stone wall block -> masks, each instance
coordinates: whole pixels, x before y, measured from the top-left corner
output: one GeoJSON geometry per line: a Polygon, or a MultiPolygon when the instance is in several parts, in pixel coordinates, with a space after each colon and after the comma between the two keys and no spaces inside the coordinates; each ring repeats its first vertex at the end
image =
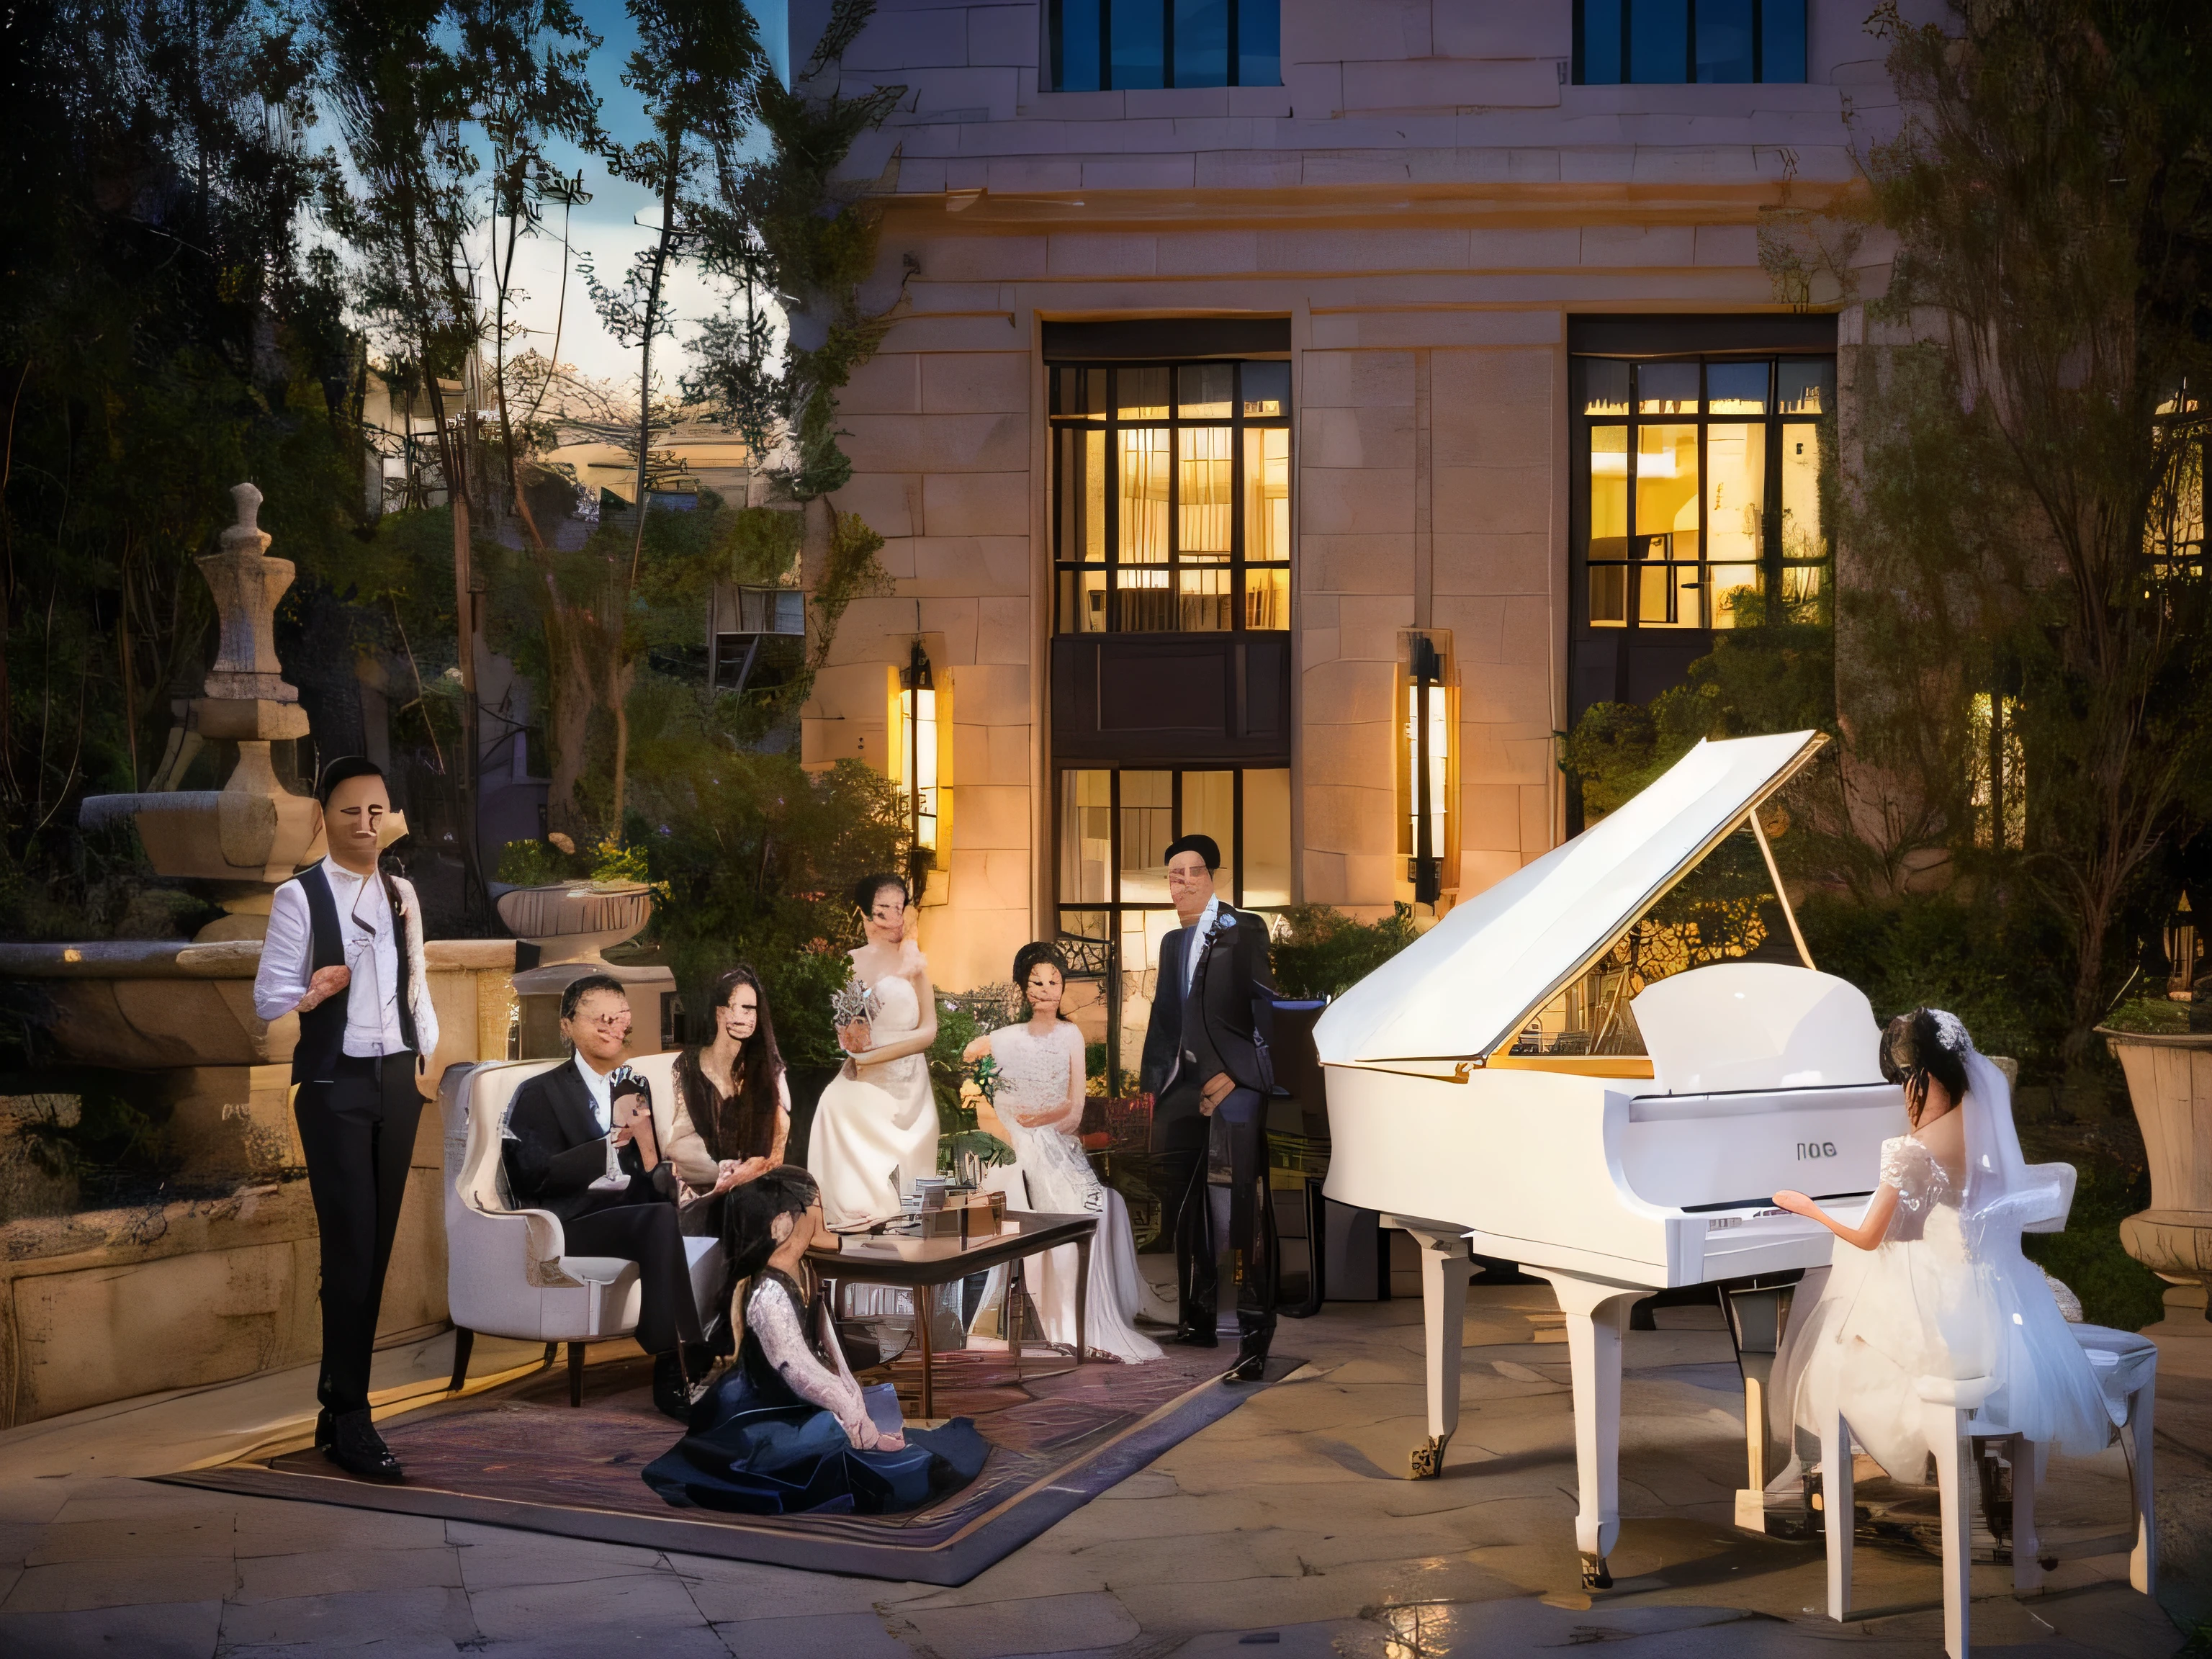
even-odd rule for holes
{"type": "Polygon", "coordinates": [[[1378,467],[1410,468],[1414,465],[1414,422],[1413,408],[1407,404],[1386,404],[1361,407],[1308,407],[1300,414],[1298,461],[1307,470],[1378,467]]]}
{"type": "Polygon", "coordinates": [[[859,514],[873,530],[890,539],[915,535],[921,502],[921,479],[918,476],[856,471],[849,483],[833,497],[837,511],[859,514]]]}
{"type": "Polygon", "coordinates": [[[1307,538],[1334,533],[1371,535],[1389,532],[1409,533],[1413,530],[1413,469],[1409,466],[1353,469],[1310,468],[1301,472],[1300,518],[1307,538]]]}
{"type": "Polygon", "coordinates": [[[1401,404],[1410,408],[1414,401],[1414,364],[1410,351],[1307,350],[1301,362],[1305,406],[1358,407],[1401,404]]]}
{"type": "Polygon", "coordinates": [[[875,414],[910,415],[921,411],[921,378],[922,359],[912,353],[880,353],[859,367],[837,399],[840,416],[875,414]]]}
{"type": "Polygon", "coordinates": [[[1473,105],[1533,108],[1553,108],[1559,103],[1561,89],[1553,59],[1456,59],[1437,58],[1413,61],[1344,63],[1342,100],[1346,112],[1449,108],[1473,105]]]}
{"type": "Polygon", "coordinates": [[[1027,417],[1030,402],[1030,359],[1025,351],[929,354],[920,358],[921,400],[917,407],[933,416],[997,413],[1011,413],[1027,417]]]}
{"type": "Polygon", "coordinates": [[[1381,593],[1410,592],[1413,573],[1413,544],[1409,527],[1395,534],[1308,533],[1299,544],[1306,586],[1316,592],[1381,593]]]}
{"type": "Polygon", "coordinates": [[[1041,45],[1037,9],[1030,5],[973,6],[967,9],[967,56],[969,63],[977,65],[1036,65],[1041,45]]]}
{"type": "MultiPolygon", "coordinates": [[[[1547,591],[1551,564],[1551,538],[1542,532],[1501,532],[1468,535],[1437,535],[1434,539],[1433,580],[1436,595],[1541,594],[1547,591]]],[[[1487,519],[1497,504],[1497,497],[1477,490],[1454,491],[1455,495],[1471,496],[1478,519],[1487,519]]],[[[1440,522],[1445,520],[1445,495],[1440,488],[1436,511],[1440,522]]],[[[1480,473],[1465,475],[1480,479],[1480,473]]]]}
{"type": "Polygon", "coordinates": [[[1030,526],[1029,473],[1012,471],[927,475],[923,478],[924,532],[932,536],[965,535],[1010,536],[1026,533],[1030,526]]]}

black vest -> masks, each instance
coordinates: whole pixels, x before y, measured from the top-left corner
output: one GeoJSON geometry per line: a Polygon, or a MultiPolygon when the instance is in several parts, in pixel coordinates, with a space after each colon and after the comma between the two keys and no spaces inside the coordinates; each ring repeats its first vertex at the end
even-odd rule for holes
{"type": "MultiPolygon", "coordinates": [[[[292,1082],[331,1081],[340,1055],[354,988],[349,986],[345,995],[332,997],[299,1015],[300,1029],[292,1066],[292,1082]]],[[[323,866],[319,861],[295,877],[307,902],[310,921],[309,975],[326,966],[343,964],[346,957],[337,908],[323,866]]],[[[396,888],[388,876],[378,872],[393,915],[398,964],[398,1022],[407,1050],[415,1051],[418,1042],[411,1010],[411,954],[408,943],[406,921],[396,888]]]]}

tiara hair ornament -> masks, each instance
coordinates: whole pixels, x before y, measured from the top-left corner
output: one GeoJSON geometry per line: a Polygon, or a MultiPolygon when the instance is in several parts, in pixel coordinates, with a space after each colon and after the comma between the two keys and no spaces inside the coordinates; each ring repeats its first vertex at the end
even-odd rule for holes
{"type": "Polygon", "coordinates": [[[1948,1051],[1962,1057],[1972,1050],[1972,1043],[1967,1030],[1956,1016],[1948,1011],[1930,1008],[1929,1012],[1935,1024],[1939,1039],[1948,1051]]]}

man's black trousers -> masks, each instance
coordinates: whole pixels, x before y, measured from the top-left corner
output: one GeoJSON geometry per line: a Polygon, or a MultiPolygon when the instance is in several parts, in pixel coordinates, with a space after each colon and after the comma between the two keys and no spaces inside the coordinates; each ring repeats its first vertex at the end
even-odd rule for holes
{"type": "Polygon", "coordinates": [[[693,1291],[677,1203],[655,1193],[648,1178],[633,1172],[629,1191],[590,1194],[590,1207],[562,1221],[566,1254],[624,1258],[638,1264],[641,1294],[640,1316],[635,1334],[641,1349],[659,1355],[702,1341],[701,1321],[693,1291]]]}
{"type": "Polygon", "coordinates": [[[340,1055],[331,1080],[301,1084],[295,1100],[295,1113],[320,1234],[322,1350],[318,1401],[335,1415],[368,1407],[371,1361],[385,1278],[394,1242],[422,1103],[416,1085],[416,1055],[404,1052],[376,1059],[340,1055]]]}
{"type": "MultiPolygon", "coordinates": [[[[1152,1141],[1155,1177],[1177,1257],[1178,1324],[1186,1328],[1211,1333],[1218,1318],[1219,1249],[1208,1191],[1208,1145],[1213,1121],[1200,1112],[1197,1087],[1179,1083],[1161,1098],[1156,1109],[1152,1141]]],[[[1243,1123],[1227,1123],[1231,1164],[1229,1237],[1240,1334],[1247,1346],[1264,1346],[1275,1331],[1279,1269],[1276,1227],[1267,1188],[1263,1110],[1254,1110],[1243,1123]]]]}

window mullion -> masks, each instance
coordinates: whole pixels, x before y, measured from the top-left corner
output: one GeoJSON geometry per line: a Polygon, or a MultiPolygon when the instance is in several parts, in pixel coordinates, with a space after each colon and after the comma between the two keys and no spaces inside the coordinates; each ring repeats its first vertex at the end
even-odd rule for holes
{"type": "Polygon", "coordinates": [[[1104,532],[1106,544],[1101,550],[1104,563],[1106,593],[1105,626],[1107,633],[1119,632],[1121,627],[1119,571],[1121,447],[1119,424],[1119,368],[1109,370],[1104,450],[1104,532]]]}
{"type": "MultiPolygon", "coordinates": [[[[1648,548],[1642,547],[1638,495],[1640,429],[1639,409],[1641,365],[1632,362],[1627,417],[1624,430],[1626,536],[1624,549],[1625,631],[1633,634],[1640,629],[1641,563],[1648,562],[1648,548]]],[[[1628,7],[1624,0],[1624,16],[1628,7]]]]}

